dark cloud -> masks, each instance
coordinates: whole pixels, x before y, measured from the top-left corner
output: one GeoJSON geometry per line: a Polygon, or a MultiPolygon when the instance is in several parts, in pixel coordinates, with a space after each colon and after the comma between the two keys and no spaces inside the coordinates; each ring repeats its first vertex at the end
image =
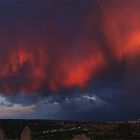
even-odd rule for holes
{"type": "Polygon", "coordinates": [[[67,2],[61,1],[39,2],[7,1],[5,2],[0,2],[0,89],[1,95],[0,102],[0,106],[18,110],[27,110],[28,115],[24,114],[17,116],[21,117],[22,115],[26,118],[30,117],[33,118],[75,119],[80,120],[84,120],[135,119],[139,114],[139,101],[140,66],[139,68],[140,44],[140,26],[139,2],[113,1],[115,2],[108,1],[104,2],[98,1],[89,1],[85,2],[75,1],[67,2]]]}

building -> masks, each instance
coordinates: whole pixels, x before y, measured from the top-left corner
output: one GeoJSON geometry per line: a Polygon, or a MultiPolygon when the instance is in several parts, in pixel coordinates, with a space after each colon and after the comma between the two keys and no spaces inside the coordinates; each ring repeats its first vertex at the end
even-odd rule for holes
{"type": "Polygon", "coordinates": [[[31,140],[31,131],[29,127],[27,125],[22,131],[20,136],[20,140],[31,140]]]}
{"type": "Polygon", "coordinates": [[[4,132],[0,127],[0,140],[4,140],[5,139],[4,132]]]}
{"type": "Polygon", "coordinates": [[[75,137],[71,140],[89,140],[91,139],[84,134],[81,134],[74,136],[75,137]]]}

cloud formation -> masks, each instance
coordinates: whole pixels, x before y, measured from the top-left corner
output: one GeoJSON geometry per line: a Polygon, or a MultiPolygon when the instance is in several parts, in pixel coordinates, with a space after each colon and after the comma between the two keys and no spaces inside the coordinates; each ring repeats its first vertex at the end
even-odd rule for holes
{"type": "MultiPolygon", "coordinates": [[[[38,118],[55,118],[56,115],[59,118],[68,118],[72,113],[71,118],[80,118],[81,114],[86,114],[85,112],[92,114],[90,118],[98,118],[101,114],[105,114],[103,119],[112,117],[111,112],[114,110],[120,113],[126,110],[126,114],[123,114],[121,118],[125,118],[127,114],[131,114],[135,109],[136,115],[139,109],[138,104],[140,85],[140,69],[139,65],[140,53],[140,26],[139,2],[112,1],[100,2],[102,1],[74,2],[58,2],[54,1],[50,2],[28,2],[13,2],[1,2],[0,9],[1,13],[0,18],[0,92],[2,96],[0,98],[1,106],[10,113],[2,116],[8,116],[12,111],[16,113],[20,110],[24,110],[31,117],[35,116],[38,118]],[[75,115],[78,110],[79,115],[75,115]]],[[[88,115],[83,115],[84,119],[88,119],[88,115]]],[[[119,115],[113,117],[120,118],[119,115]]],[[[24,114],[20,113],[25,117],[24,114]]]]}

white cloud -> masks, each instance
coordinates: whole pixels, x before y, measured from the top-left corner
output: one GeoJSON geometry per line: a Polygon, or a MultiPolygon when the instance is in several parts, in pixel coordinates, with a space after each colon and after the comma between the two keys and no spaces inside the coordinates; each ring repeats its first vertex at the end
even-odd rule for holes
{"type": "Polygon", "coordinates": [[[82,97],[86,99],[96,101],[96,97],[95,96],[83,95],[82,97]]]}
{"type": "Polygon", "coordinates": [[[1,106],[0,109],[0,118],[5,117],[9,117],[20,116],[34,113],[34,109],[35,105],[25,106],[23,106],[19,104],[14,104],[11,106],[1,106]]]}
{"type": "Polygon", "coordinates": [[[0,96],[0,106],[8,106],[12,104],[11,102],[6,99],[7,98],[1,95],[0,96]]]}

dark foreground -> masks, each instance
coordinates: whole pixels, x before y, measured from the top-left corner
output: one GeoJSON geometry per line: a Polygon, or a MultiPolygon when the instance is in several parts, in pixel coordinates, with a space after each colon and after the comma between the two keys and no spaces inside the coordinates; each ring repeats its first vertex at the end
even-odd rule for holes
{"type": "Polygon", "coordinates": [[[0,134],[0,140],[28,140],[32,139],[33,140],[139,140],[140,138],[140,121],[118,122],[107,122],[103,123],[99,122],[89,123],[80,122],[64,121],[56,121],[36,120],[0,120],[0,129],[1,127],[0,134]]]}

